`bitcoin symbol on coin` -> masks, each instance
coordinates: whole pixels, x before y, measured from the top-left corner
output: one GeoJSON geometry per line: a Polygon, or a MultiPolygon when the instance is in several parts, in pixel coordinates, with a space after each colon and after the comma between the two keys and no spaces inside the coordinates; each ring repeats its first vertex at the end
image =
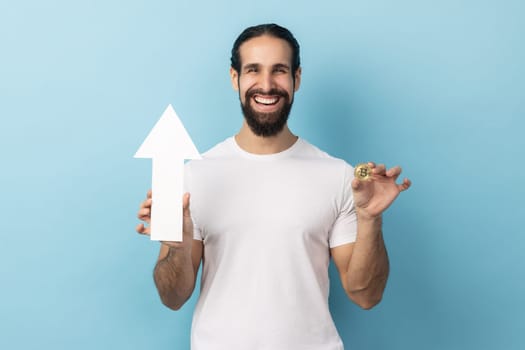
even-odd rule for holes
{"type": "Polygon", "coordinates": [[[362,163],[357,165],[354,172],[355,176],[356,177],[360,180],[365,181],[370,179],[372,174],[372,170],[370,166],[366,163],[362,163]]]}

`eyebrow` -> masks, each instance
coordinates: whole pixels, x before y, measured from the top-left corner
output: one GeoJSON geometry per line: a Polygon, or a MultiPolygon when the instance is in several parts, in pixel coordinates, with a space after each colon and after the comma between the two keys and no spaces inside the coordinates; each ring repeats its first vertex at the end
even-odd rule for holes
{"type": "Polygon", "coordinates": [[[248,64],[243,67],[243,70],[248,70],[246,69],[254,68],[254,69],[259,67],[261,65],[257,63],[250,63],[252,64],[248,64]]]}
{"type": "MultiPolygon", "coordinates": [[[[251,64],[246,64],[242,69],[244,70],[253,68],[256,69],[260,67],[261,65],[257,63],[249,63],[251,64]]],[[[290,68],[290,66],[286,64],[280,63],[278,63],[272,66],[273,69],[279,68],[283,68],[289,70],[290,68]]]]}
{"type": "Polygon", "coordinates": [[[280,63],[273,66],[274,70],[276,68],[283,68],[288,70],[290,69],[289,65],[280,63]]]}

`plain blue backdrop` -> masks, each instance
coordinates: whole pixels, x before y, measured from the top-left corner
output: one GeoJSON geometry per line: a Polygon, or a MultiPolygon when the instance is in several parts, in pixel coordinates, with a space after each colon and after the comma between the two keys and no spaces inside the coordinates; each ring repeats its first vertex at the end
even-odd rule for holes
{"type": "Polygon", "coordinates": [[[406,0],[402,1],[220,1],[0,1],[1,216],[0,269],[0,349],[187,349],[195,295],[179,313],[168,310],[158,300],[151,276],[159,245],[135,234],[137,208],[151,182],[151,161],[131,158],[168,104],[172,103],[201,152],[238,131],[242,121],[238,99],[229,82],[229,52],[234,39],[248,25],[277,21],[293,31],[302,47],[303,83],[296,96],[290,122],[293,132],[352,164],[369,160],[401,166],[414,185],[385,213],[384,232],[391,261],[391,276],[381,305],[365,312],[346,300],[333,266],[330,303],[337,326],[348,349],[525,349],[525,266],[522,262],[525,240],[521,222],[524,216],[525,48],[525,4],[521,1],[406,0]]]}

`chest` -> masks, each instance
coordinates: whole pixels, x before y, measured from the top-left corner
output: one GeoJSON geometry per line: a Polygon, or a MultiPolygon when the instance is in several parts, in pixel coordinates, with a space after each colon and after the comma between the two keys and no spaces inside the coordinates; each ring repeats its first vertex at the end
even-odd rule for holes
{"type": "Polygon", "coordinates": [[[205,240],[249,239],[252,243],[262,239],[282,240],[284,239],[301,241],[308,240],[326,241],[330,229],[337,215],[343,189],[341,172],[331,168],[305,162],[269,163],[245,162],[234,166],[227,163],[209,165],[192,173],[192,212],[205,240]]]}

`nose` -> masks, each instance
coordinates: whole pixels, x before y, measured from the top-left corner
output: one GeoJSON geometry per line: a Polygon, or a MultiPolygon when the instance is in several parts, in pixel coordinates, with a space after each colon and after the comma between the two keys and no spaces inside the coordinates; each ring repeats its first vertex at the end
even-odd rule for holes
{"type": "Polygon", "coordinates": [[[273,76],[272,76],[271,72],[266,71],[260,75],[260,82],[259,82],[261,89],[263,89],[265,91],[270,91],[274,86],[273,76]]]}

